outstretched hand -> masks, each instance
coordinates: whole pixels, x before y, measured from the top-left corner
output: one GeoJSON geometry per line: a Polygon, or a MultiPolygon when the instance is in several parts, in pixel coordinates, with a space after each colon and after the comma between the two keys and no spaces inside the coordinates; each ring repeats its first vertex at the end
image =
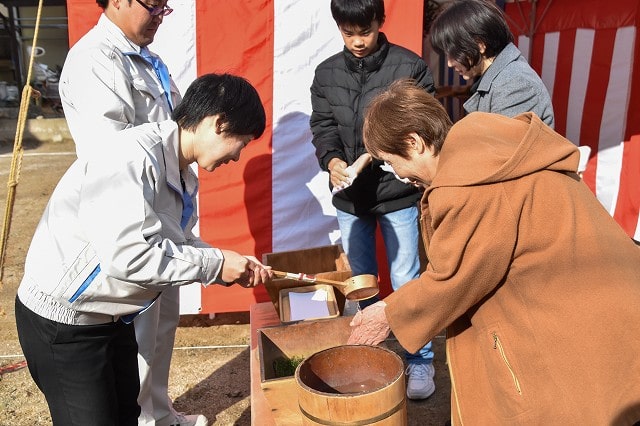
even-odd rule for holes
{"type": "Polygon", "coordinates": [[[244,256],[230,250],[221,250],[224,256],[224,260],[221,277],[224,282],[231,283],[236,283],[244,287],[254,287],[267,282],[272,278],[273,274],[270,267],[262,264],[253,256],[244,256]]]}
{"type": "Polygon", "coordinates": [[[377,345],[386,339],[389,335],[391,331],[384,311],[386,306],[385,301],[380,301],[356,313],[350,324],[353,328],[347,344],[356,344],[377,345]]]}

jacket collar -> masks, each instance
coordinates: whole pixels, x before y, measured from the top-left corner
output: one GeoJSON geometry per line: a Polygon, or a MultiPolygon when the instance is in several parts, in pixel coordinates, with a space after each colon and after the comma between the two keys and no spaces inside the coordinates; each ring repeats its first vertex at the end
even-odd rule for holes
{"type": "Polygon", "coordinates": [[[363,58],[358,58],[351,53],[346,47],[343,48],[343,52],[346,64],[349,70],[353,72],[359,72],[363,70],[367,72],[375,71],[379,69],[384,61],[388,53],[390,45],[384,33],[380,32],[378,38],[378,43],[379,47],[376,52],[363,58]]]}
{"type": "Polygon", "coordinates": [[[181,171],[179,168],[179,130],[177,124],[171,120],[158,123],[159,133],[162,141],[164,154],[167,179],[167,184],[181,194],[183,193],[181,178],[184,180],[185,189],[190,195],[194,195],[198,186],[197,178],[191,166],[181,171]]]}
{"type": "Polygon", "coordinates": [[[144,150],[150,153],[150,158],[159,163],[157,167],[164,168],[166,175],[166,183],[179,194],[183,194],[183,189],[181,178],[183,179],[186,191],[193,196],[196,192],[198,188],[198,182],[194,167],[189,166],[184,170],[179,170],[179,129],[176,123],[170,119],[162,122],[148,123],[135,127],[141,131],[142,136],[137,138],[138,143],[142,146],[144,150]],[[162,155],[156,150],[161,147],[162,155]]]}
{"type": "Polygon", "coordinates": [[[517,60],[521,55],[521,53],[513,43],[509,43],[495,58],[491,65],[477,83],[477,88],[475,89],[479,92],[489,92],[493,81],[500,72],[511,63],[517,60]]]}
{"type": "Polygon", "coordinates": [[[129,55],[136,54],[140,55],[141,47],[137,45],[127,38],[120,28],[115,24],[103,13],[100,17],[96,26],[96,27],[104,37],[105,44],[114,46],[118,50],[124,54],[129,55]]]}

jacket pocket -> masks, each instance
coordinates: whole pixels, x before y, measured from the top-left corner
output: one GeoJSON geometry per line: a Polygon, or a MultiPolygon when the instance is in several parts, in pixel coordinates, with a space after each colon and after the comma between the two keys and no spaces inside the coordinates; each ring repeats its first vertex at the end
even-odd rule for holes
{"type": "Polygon", "coordinates": [[[138,311],[148,305],[157,295],[158,291],[140,286],[134,283],[110,279],[101,270],[99,259],[91,245],[87,244],[75,258],[73,263],[68,266],[53,295],[66,307],[82,312],[91,312],[118,316],[138,311]]]}
{"type": "Polygon", "coordinates": [[[484,377],[487,381],[486,396],[488,404],[494,410],[496,417],[501,419],[506,423],[517,423],[528,416],[532,409],[532,399],[534,395],[527,394],[526,380],[522,368],[523,359],[518,359],[518,342],[502,329],[499,323],[493,323],[482,329],[478,336],[481,340],[481,350],[485,371],[484,377]]]}
{"type": "Polygon", "coordinates": [[[84,248],[79,252],[73,262],[67,266],[65,271],[52,295],[71,303],[80,296],[83,291],[81,287],[89,285],[97,273],[96,268],[99,272],[99,260],[93,248],[87,243],[84,248]]]}
{"type": "Polygon", "coordinates": [[[133,87],[139,92],[145,93],[149,97],[155,99],[159,98],[160,96],[164,95],[164,90],[160,87],[154,82],[148,82],[140,75],[133,78],[132,83],[133,87]]]}
{"type": "Polygon", "coordinates": [[[518,395],[522,395],[522,391],[518,377],[513,367],[510,362],[503,345],[499,335],[495,330],[491,334],[494,342],[493,349],[498,351],[503,362],[504,362],[505,366],[511,377],[513,382],[514,388],[518,395]]]}

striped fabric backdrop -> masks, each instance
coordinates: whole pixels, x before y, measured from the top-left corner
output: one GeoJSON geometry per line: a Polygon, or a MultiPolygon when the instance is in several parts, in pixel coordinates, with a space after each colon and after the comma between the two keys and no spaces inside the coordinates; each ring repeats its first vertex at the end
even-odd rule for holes
{"type": "Polygon", "coordinates": [[[536,30],[532,39],[526,37],[531,10],[530,2],[507,3],[506,10],[520,49],[540,75],[551,94],[556,118],[556,130],[577,145],[585,145],[591,147],[591,157],[584,175],[584,180],[604,206],[630,236],[640,241],[640,224],[638,218],[640,204],[640,135],[640,111],[637,100],[640,95],[640,49],[638,27],[640,16],[640,0],[618,0],[614,1],[588,0],[577,1],[539,0],[534,23],[536,30]]]}
{"type": "MultiPolygon", "coordinates": [[[[308,122],[310,111],[309,90],[315,66],[322,60],[342,48],[342,42],[330,13],[328,0],[169,0],[175,12],[165,19],[151,48],[164,58],[182,93],[194,78],[208,72],[231,72],[248,78],[258,89],[267,109],[268,127],[262,139],[248,144],[239,163],[225,166],[212,174],[202,173],[199,203],[201,237],[212,244],[260,257],[265,253],[302,249],[339,242],[339,232],[327,185],[328,176],[319,170],[310,141],[308,122]]],[[[591,157],[584,178],[601,202],[631,236],[640,239],[638,216],[640,201],[640,109],[636,104],[640,94],[640,72],[636,63],[640,55],[638,27],[640,0],[584,1],[538,0],[533,39],[526,38],[531,4],[527,1],[507,3],[506,8],[519,47],[542,78],[552,95],[556,118],[556,129],[576,144],[591,146],[591,157]]],[[[182,313],[211,313],[248,310],[250,303],[269,300],[264,289],[251,290],[213,286],[203,290],[198,284],[182,288],[182,313]]],[[[386,0],[387,20],[383,29],[392,41],[418,52],[422,51],[422,0],[386,0]]],[[[95,23],[100,11],[93,0],[67,0],[69,19],[69,35],[71,45],[95,23]]],[[[448,68],[442,59],[430,53],[427,44],[425,54],[439,85],[461,86],[465,83],[448,68]]],[[[460,116],[461,102],[453,99],[446,105],[453,117],[460,116]]],[[[383,278],[383,295],[390,291],[383,278]]]]}
{"type": "MultiPolygon", "coordinates": [[[[182,92],[195,77],[210,72],[229,72],[244,76],[257,87],[267,111],[268,126],[264,136],[248,145],[238,163],[226,165],[213,173],[200,173],[201,187],[199,201],[201,238],[216,246],[232,249],[261,258],[262,254],[321,246],[339,242],[340,235],[328,188],[328,175],[320,170],[314,155],[308,122],[311,111],[309,91],[316,65],[329,56],[342,50],[343,44],[335,23],[330,15],[329,0],[169,0],[174,12],[166,17],[151,48],[164,59],[182,92]]],[[[225,289],[216,285],[202,290],[198,284],[182,287],[181,313],[210,313],[248,310],[250,302],[270,300],[264,289],[249,290],[234,286],[225,289]]],[[[385,0],[387,20],[383,28],[391,40],[420,53],[422,48],[422,0],[385,0]]],[[[67,0],[71,45],[95,23],[100,11],[93,0],[67,0]]],[[[381,293],[389,292],[388,283],[381,293]]]]}

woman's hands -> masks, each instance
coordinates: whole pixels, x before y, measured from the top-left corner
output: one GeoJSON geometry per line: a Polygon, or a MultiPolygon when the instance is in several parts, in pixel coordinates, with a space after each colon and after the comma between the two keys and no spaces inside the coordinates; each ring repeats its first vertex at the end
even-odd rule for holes
{"type": "Polygon", "coordinates": [[[236,283],[244,287],[255,287],[260,284],[268,282],[272,277],[271,267],[263,265],[253,256],[243,256],[236,252],[229,250],[221,250],[224,256],[224,260],[221,273],[221,279],[227,283],[236,283]]]}
{"type": "Polygon", "coordinates": [[[353,328],[347,344],[356,344],[377,345],[386,339],[389,335],[391,331],[384,311],[386,304],[383,300],[369,306],[363,310],[357,312],[350,324],[353,328]]]}

